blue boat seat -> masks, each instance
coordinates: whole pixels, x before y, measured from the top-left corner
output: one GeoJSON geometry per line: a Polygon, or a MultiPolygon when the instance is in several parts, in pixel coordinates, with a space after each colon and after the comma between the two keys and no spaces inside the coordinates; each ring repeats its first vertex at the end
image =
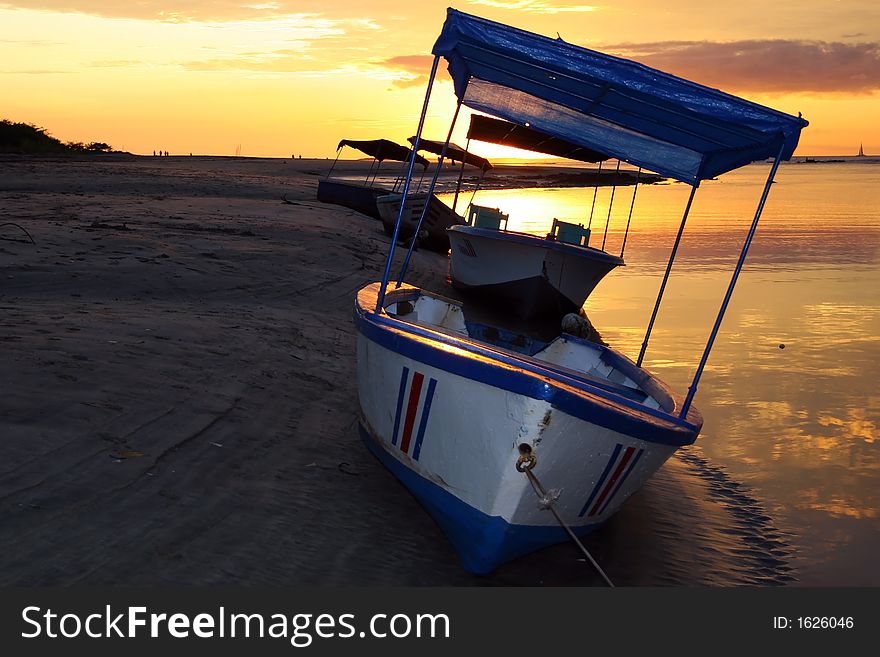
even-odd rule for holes
{"type": "Polygon", "coordinates": [[[551,237],[559,241],[580,246],[589,246],[590,228],[584,228],[583,224],[576,224],[559,220],[554,218],[550,235],[551,237]]]}
{"type": "Polygon", "coordinates": [[[469,208],[467,223],[473,227],[500,230],[506,230],[509,215],[503,213],[497,208],[492,208],[471,204],[469,208]],[[504,227],[501,226],[503,222],[504,227]]]}

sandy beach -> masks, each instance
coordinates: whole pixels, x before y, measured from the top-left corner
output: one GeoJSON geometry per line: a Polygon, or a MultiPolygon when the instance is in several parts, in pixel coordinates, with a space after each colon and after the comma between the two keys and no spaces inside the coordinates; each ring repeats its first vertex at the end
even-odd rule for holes
{"type": "MultiPolygon", "coordinates": [[[[3,385],[0,420],[4,459],[0,465],[0,581],[4,586],[131,585],[593,585],[600,582],[572,545],[560,545],[519,560],[484,578],[466,574],[439,529],[406,490],[371,456],[358,438],[355,339],[351,316],[355,290],[379,277],[389,242],[379,221],[314,199],[317,181],[330,162],[292,159],[118,157],[71,159],[7,157],[0,159],[0,223],[15,222],[33,235],[34,245],[14,225],[0,227],[0,363],[3,385]]],[[[755,500],[693,449],[673,459],[604,527],[586,542],[613,580],[621,584],[780,584],[791,580],[790,547],[755,500]]],[[[422,250],[414,255],[411,282],[448,294],[446,257],[422,250]]]]}

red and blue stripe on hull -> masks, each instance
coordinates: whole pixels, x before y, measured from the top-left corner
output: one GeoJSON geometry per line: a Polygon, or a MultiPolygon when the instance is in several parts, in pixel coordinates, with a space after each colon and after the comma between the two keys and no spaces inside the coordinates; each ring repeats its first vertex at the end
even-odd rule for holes
{"type": "Polygon", "coordinates": [[[577,517],[592,517],[603,513],[617,494],[643,454],[645,449],[637,449],[631,446],[624,449],[623,445],[617,443],[600,477],[577,517]]]}
{"type": "Polygon", "coordinates": [[[414,371],[411,378],[409,367],[403,367],[401,376],[391,443],[413,459],[418,461],[426,431],[432,403],[438,380],[429,377],[426,392],[422,395],[425,379],[424,374],[414,371]],[[413,442],[413,431],[416,425],[416,418],[420,415],[418,425],[413,442]],[[401,421],[403,422],[401,433],[401,421]]]}

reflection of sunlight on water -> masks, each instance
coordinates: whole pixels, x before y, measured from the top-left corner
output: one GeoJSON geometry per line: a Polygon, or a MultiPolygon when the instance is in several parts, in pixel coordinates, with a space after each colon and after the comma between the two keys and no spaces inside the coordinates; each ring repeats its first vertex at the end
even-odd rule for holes
{"type": "MultiPolygon", "coordinates": [[[[876,377],[880,347],[880,167],[824,165],[822,169],[790,165],[781,170],[695,400],[706,421],[700,444],[706,455],[755,488],[779,512],[778,520],[801,534],[802,581],[824,582],[829,576],[821,569],[833,562],[838,583],[864,583],[867,564],[860,560],[865,540],[880,544],[880,440],[880,399],[876,377]]],[[[753,213],[766,167],[753,165],[700,188],[645,358],[645,365],[683,395],[693,375],[753,213]]],[[[584,307],[608,344],[636,358],[689,189],[682,185],[653,185],[640,187],[625,256],[627,264],[602,281],[584,307]]],[[[588,224],[592,189],[486,191],[477,194],[476,202],[510,213],[510,228],[542,235],[548,231],[553,217],[588,224]]],[[[632,188],[620,188],[616,197],[608,228],[608,251],[619,254],[632,188]]],[[[600,188],[593,217],[591,246],[601,245],[611,190],[600,188]]]]}
{"type": "Polygon", "coordinates": [[[876,439],[878,435],[878,425],[874,418],[867,418],[865,409],[860,408],[847,409],[849,413],[849,417],[845,419],[836,417],[829,415],[819,415],[818,422],[821,426],[828,427],[842,427],[847,438],[859,438],[868,443],[873,443],[876,439]]]}
{"type": "Polygon", "coordinates": [[[800,508],[813,511],[817,511],[834,516],[840,516],[858,519],[874,519],[878,517],[878,513],[876,509],[864,508],[852,505],[851,501],[838,497],[833,497],[827,500],[821,501],[819,491],[814,490],[802,490],[798,504],[800,508]]]}
{"type": "Polygon", "coordinates": [[[866,334],[872,324],[876,326],[880,317],[880,306],[862,305],[824,302],[819,304],[811,305],[804,308],[812,332],[822,336],[834,335],[838,338],[860,340],[864,338],[874,339],[877,335],[866,334]]]}

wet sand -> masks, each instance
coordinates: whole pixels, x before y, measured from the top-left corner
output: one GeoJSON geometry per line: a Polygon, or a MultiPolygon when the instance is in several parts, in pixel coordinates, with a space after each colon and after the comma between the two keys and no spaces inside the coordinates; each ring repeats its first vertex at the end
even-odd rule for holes
{"type": "MultiPolygon", "coordinates": [[[[0,226],[0,519],[0,584],[5,586],[94,585],[595,585],[600,582],[572,545],[560,545],[512,562],[486,578],[463,571],[441,532],[413,498],[366,450],[358,435],[353,297],[358,287],[379,278],[388,244],[381,223],[352,211],[315,201],[316,184],[328,161],[233,158],[100,158],[84,160],[0,157],[0,223],[15,222],[33,235],[33,246],[15,226],[0,226]]],[[[697,446],[672,459],[608,524],[585,541],[616,583],[625,585],[778,584],[793,581],[790,545],[749,492],[706,461],[697,446]]],[[[411,282],[448,294],[446,257],[421,250],[414,255],[411,282]]]]}

